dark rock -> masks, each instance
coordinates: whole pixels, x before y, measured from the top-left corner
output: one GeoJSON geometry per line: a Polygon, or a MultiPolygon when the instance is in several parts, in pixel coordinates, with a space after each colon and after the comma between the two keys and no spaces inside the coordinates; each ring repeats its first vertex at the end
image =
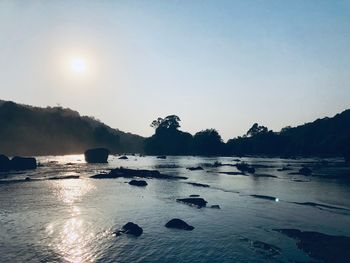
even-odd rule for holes
{"type": "Polygon", "coordinates": [[[122,233],[136,236],[140,236],[143,232],[143,229],[135,223],[129,222],[123,226],[122,229],[122,230],[117,231],[116,234],[118,235],[122,234],[122,233]]]}
{"type": "Polygon", "coordinates": [[[234,162],[241,162],[241,160],[239,159],[233,159],[234,162]]]}
{"type": "Polygon", "coordinates": [[[37,163],[35,158],[31,157],[20,157],[16,156],[11,159],[10,164],[12,170],[21,170],[36,169],[37,167],[37,163]]]}
{"type": "Polygon", "coordinates": [[[281,168],[276,170],[279,171],[288,171],[293,169],[289,167],[283,167],[281,168]]]}
{"type": "Polygon", "coordinates": [[[188,167],[187,169],[191,171],[202,170],[203,170],[203,168],[199,166],[195,167],[188,167]]]}
{"type": "Polygon", "coordinates": [[[241,175],[246,176],[246,174],[242,172],[219,172],[219,174],[235,175],[241,175]]]}
{"type": "Polygon", "coordinates": [[[166,159],[167,157],[163,155],[164,156],[157,156],[158,159],[166,159]]]}
{"type": "Polygon", "coordinates": [[[68,166],[76,165],[74,164],[76,163],[69,162],[65,164],[68,166]]]}
{"type": "Polygon", "coordinates": [[[236,165],[236,166],[238,170],[244,173],[244,172],[253,173],[251,174],[255,173],[255,168],[253,167],[251,167],[247,164],[243,162],[236,165]]]}
{"type": "Polygon", "coordinates": [[[308,176],[312,174],[312,170],[309,168],[305,166],[303,167],[299,170],[299,174],[303,175],[308,176]]]}
{"type": "Polygon", "coordinates": [[[104,148],[96,148],[94,149],[90,149],[86,151],[85,150],[84,156],[85,154],[85,161],[88,163],[107,163],[109,152],[109,150],[104,148]]]}
{"type": "Polygon", "coordinates": [[[195,228],[194,227],[189,225],[185,222],[183,220],[175,218],[175,219],[170,220],[165,226],[165,227],[169,228],[173,228],[178,229],[191,231],[195,228]]]}
{"type": "Polygon", "coordinates": [[[193,186],[202,187],[210,187],[210,185],[206,184],[196,183],[190,182],[186,183],[189,184],[193,186]]]}
{"type": "Polygon", "coordinates": [[[25,180],[26,181],[30,181],[33,180],[29,177],[26,177],[25,180]]]}
{"type": "Polygon", "coordinates": [[[193,194],[188,197],[197,197],[201,196],[197,194],[193,194]]]}
{"type": "Polygon", "coordinates": [[[220,209],[222,208],[218,205],[211,205],[211,208],[216,209],[220,209]]]}
{"type": "Polygon", "coordinates": [[[278,202],[276,201],[279,201],[279,199],[275,197],[271,196],[261,195],[252,194],[254,195],[250,195],[250,196],[255,198],[269,200],[278,202]]]}
{"type": "Polygon", "coordinates": [[[160,165],[156,165],[155,168],[161,168],[159,169],[169,168],[173,169],[176,168],[180,168],[180,166],[175,164],[158,164],[160,165]]]}
{"type": "Polygon", "coordinates": [[[48,178],[48,180],[58,180],[73,179],[77,179],[81,178],[77,175],[70,175],[66,176],[62,176],[52,177],[48,178]]]}
{"type": "Polygon", "coordinates": [[[187,179],[187,177],[175,176],[168,175],[162,174],[159,171],[155,170],[129,169],[121,167],[120,168],[116,168],[111,170],[109,173],[103,174],[99,174],[91,176],[90,178],[99,179],[104,179],[125,178],[134,178],[136,177],[141,178],[145,178],[166,179],[187,179]]]}
{"type": "Polygon", "coordinates": [[[10,159],[6,156],[2,154],[0,154],[0,171],[6,171],[10,170],[10,159]]]}
{"type": "Polygon", "coordinates": [[[139,186],[143,187],[148,185],[146,181],[142,180],[131,180],[129,183],[129,185],[139,186]]]}
{"type": "Polygon", "coordinates": [[[306,231],[302,231],[297,229],[273,229],[297,241],[297,247],[302,250],[306,253],[311,257],[321,262],[332,263],[348,263],[350,256],[350,237],[342,236],[337,236],[329,235],[317,232],[306,231]]]}
{"type": "Polygon", "coordinates": [[[197,206],[199,208],[205,207],[207,203],[207,201],[206,201],[202,198],[184,198],[180,199],[177,199],[178,202],[182,202],[186,204],[197,206]]]}
{"type": "Polygon", "coordinates": [[[120,157],[117,159],[126,160],[128,159],[128,157],[124,155],[120,157]]]}

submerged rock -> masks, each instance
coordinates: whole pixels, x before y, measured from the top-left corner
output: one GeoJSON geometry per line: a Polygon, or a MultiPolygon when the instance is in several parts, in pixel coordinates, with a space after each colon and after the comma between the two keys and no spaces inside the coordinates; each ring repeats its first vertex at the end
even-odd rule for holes
{"type": "Polygon", "coordinates": [[[196,183],[190,182],[186,183],[189,184],[193,186],[201,187],[205,187],[206,188],[211,186],[207,184],[196,183]]]}
{"type": "Polygon", "coordinates": [[[211,205],[211,208],[216,209],[220,209],[222,208],[218,205],[211,205]]]}
{"type": "Polygon", "coordinates": [[[123,226],[122,229],[115,232],[116,235],[125,234],[133,235],[134,236],[138,236],[142,235],[143,231],[143,229],[139,226],[136,224],[132,222],[129,222],[123,226]]]}
{"type": "Polygon", "coordinates": [[[10,159],[6,156],[2,154],[0,154],[0,171],[6,171],[10,170],[10,159]]]}
{"type": "Polygon", "coordinates": [[[93,148],[95,149],[90,149],[86,151],[85,150],[84,156],[85,154],[85,161],[88,163],[107,163],[109,152],[109,150],[105,148],[93,148]]]}
{"type": "Polygon", "coordinates": [[[250,166],[246,163],[243,162],[236,165],[236,166],[238,170],[244,173],[244,172],[253,173],[251,174],[255,173],[255,168],[250,166]]]}
{"type": "Polygon", "coordinates": [[[299,171],[299,174],[303,175],[308,176],[312,174],[312,170],[309,168],[305,166],[306,167],[302,167],[299,171]]]}
{"type": "Polygon", "coordinates": [[[297,240],[297,246],[311,257],[321,262],[332,263],[348,263],[350,256],[350,237],[342,236],[337,236],[329,235],[317,232],[306,231],[302,231],[297,229],[273,229],[293,239],[297,240]]]}
{"type": "Polygon", "coordinates": [[[163,174],[156,170],[153,170],[131,169],[120,167],[121,168],[116,168],[111,170],[109,173],[103,174],[99,174],[91,176],[90,178],[99,179],[104,179],[125,178],[134,178],[136,177],[141,178],[145,178],[166,179],[187,179],[187,177],[175,176],[174,176],[163,174]]]}
{"type": "Polygon", "coordinates": [[[260,195],[252,194],[254,195],[250,195],[250,196],[255,198],[269,200],[278,202],[280,200],[277,198],[272,196],[260,195]]]}
{"type": "Polygon", "coordinates": [[[139,186],[143,187],[148,185],[146,181],[142,180],[131,180],[129,183],[129,185],[139,186]]]}
{"type": "Polygon", "coordinates": [[[65,176],[61,176],[53,177],[48,178],[48,180],[58,180],[73,179],[78,179],[81,177],[78,175],[69,175],[65,176]]]}
{"type": "Polygon", "coordinates": [[[178,229],[191,231],[195,228],[192,226],[187,224],[187,223],[180,219],[178,219],[176,218],[171,220],[167,223],[166,223],[165,227],[169,228],[173,228],[178,229]]]}
{"type": "Polygon", "coordinates": [[[126,160],[128,159],[128,157],[124,155],[120,157],[117,159],[126,160]]]}
{"type": "Polygon", "coordinates": [[[191,171],[202,170],[204,169],[200,166],[196,166],[198,167],[188,167],[187,169],[191,171]]]}
{"type": "Polygon", "coordinates": [[[182,202],[186,204],[197,206],[199,208],[205,207],[207,203],[208,202],[203,199],[204,198],[199,198],[198,197],[194,198],[187,198],[177,199],[178,202],[182,202]]]}
{"type": "Polygon", "coordinates": [[[15,156],[17,157],[13,157],[10,162],[10,166],[12,170],[23,170],[36,169],[37,167],[37,163],[35,158],[31,157],[21,157],[15,156]]]}

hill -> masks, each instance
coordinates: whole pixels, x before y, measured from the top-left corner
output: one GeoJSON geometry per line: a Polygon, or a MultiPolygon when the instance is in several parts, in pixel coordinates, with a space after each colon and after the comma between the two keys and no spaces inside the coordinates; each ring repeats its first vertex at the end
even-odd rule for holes
{"type": "Polygon", "coordinates": [[[328,117],[321,119],[295,127],[287,127],[278,132],[268,131],[266,127],[260,126],[254,126],[258,127],[255,132],[251,133],[248,132],[245,136],[232,139],[227,142],[227,150],[229,154],[242,155],[268,155],[291,156],[334,156],[349,155],[350,149],[350,110],[346,110],[330,118],[328,117]]]}
{"type": "Polygon", "coordinates": [[[144,138],[140,136],[123,132],[117,129],[113,129],[92,117],[82,116],[77,112],[67,108],[57,107],[50,107],[42,108],[19,104],[9,101],[0,101],[0,152],[9,156],[18,155],[53,155],[83,153],[86,149],[96,147],[106,147],[113,153],[130,152],[128,153],[142,152],[144,138]]]}

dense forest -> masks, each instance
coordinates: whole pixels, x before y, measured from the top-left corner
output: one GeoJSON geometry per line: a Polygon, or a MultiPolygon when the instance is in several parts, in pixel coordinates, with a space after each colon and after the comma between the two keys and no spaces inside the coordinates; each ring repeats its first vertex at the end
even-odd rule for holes
{"type": "Polygon", "coordinates": [[[169,154],[180,155],[184,154],[205,155],[227,155],[244,156],[248,155],[271,156],[287,157],[304,156],[318,156],[322,157],[335,156],[345,156],[349,159],[350,151],[350,110],[347,110],[331,118],[327,117],[316,121],[295,127],[285,127],[279,132],[272,131],[267,128],[256,123],[241,137],[231,139],[225,144],[221,137],[215,129],[208,129],[198,132],[193,136],[177,129],[180,127],[180,118],[175,115],[171,115],[164,118],[159,118],[152,122],[151,126],[155,128],[155,134],[151,137],[145,140],[145,152],[149,154],[169,154]]]}
{"type": "Polygon", "coordinates": [[[106,147],[112,152],[116,153],[129,152],[142,152],[144,138],[139,136],[113,129],[97,120],[91,117],[82,116],[77,112],[70,109],[59,107],[53,107],[41,108],[18,104],[8,101],[0,101],[0,152],[9,156],[18,155],[47,155],[83,153],[86,149],[96,147],[106,147]]]}
{"type": "Polygon", "coordinates": [[[200,155],[209,156],[230,155],[241,156],[250,155],[287,157],[302,156],[345,156],[350,160],[350,110],[345,111],[331,118],[327,117],[316,121],[295,127],[286,127],[278,132],[271,131],[267,127],[254,123],[244,136],[231,139],[225,143],[218,132],[214,129],[208,129],[200,131],[193,135],[180,130],[180,118],[174,114],[154,120],[151,125],[155,130],[154,135],[146,139],[140,136],[123,132],[117,129],[113,129],[92,117],[80,116],[79,112],[60,107],[39,108],[7,101],[0,101],[0,153],[11,155],[37,155],[83,153],[87,148],[102,147],[108,148],[112,153],[145,153],[151,155],[200,155]]]}

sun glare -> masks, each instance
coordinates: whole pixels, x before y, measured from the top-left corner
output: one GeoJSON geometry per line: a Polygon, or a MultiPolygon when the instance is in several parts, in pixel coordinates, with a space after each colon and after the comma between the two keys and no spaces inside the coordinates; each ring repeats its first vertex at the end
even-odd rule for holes
{"type": "Polygon", "coordinates": [[[71,71],[75,73],[82,74],[86,72],[87,68],[87,64],[85,59],[83,58],[72,58],[70,62],[70,67],[71,71]]]}

